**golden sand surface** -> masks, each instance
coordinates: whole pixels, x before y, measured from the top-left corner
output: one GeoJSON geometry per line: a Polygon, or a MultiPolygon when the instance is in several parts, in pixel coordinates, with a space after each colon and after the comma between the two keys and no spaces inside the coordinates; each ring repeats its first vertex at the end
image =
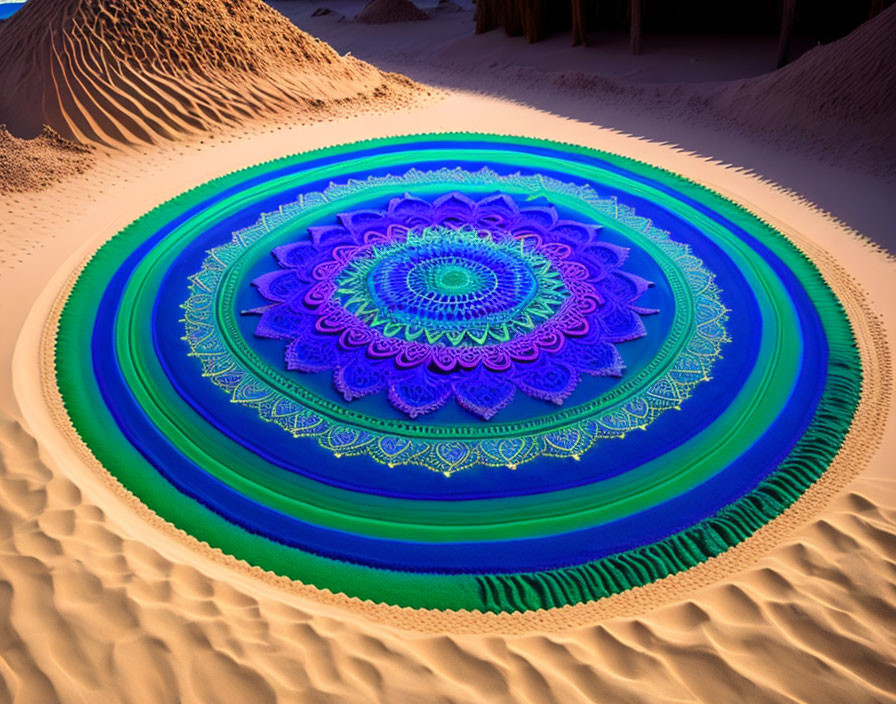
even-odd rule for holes
{"type": "Polygon", "coordinates": [[[386,73],[307,34],[261,0],[141,0],[140,5],[102,0],[31,0],[0,27],[0,118],[17,137],[34,137],[47,124],[62,136],[80,142],[113,145],[148,143],[194,136],[288,114],[291,120],[318,119],[335,112],[354,113],[389,103],[395,108],[413,102],[424,89],[402,75],[386,73]]]}
{"type": "Polygon", "coordinates": [[[887,304],[896,299],[896,261],[796,194],[703,156],[489,97],[451,91],[443,100],[410,110],[246,132],[211,139],[99,154],[95,166],[76,180],[6,198],[11,213],[0,229],[5,268],[0,276],[0,300],[9,301],[0,356],[5,371],[0,378],[0,612],[9,627],[0,634],[0,701],[33,702],[371,702],[896,702],[896,490],[889,352],[896,342],[896,319],[887,304]],[[424,130],[483,130],[557,139],[620,153],[681,173],[724,194],[778,227],[809,254],[844,301],[859,338],[867,371],[859,417],[835,466],[797,505],[745,544],[683,575],[589,605],[518,617],[423,612],[372,605],[256,574],[147,515],[80,451],[52,409],[52,383],[41,366],[59,294],[90,252],[120,229],[156,205],[212,177],[295,151],[365,138],[414,132],[424,130]]]}
{"type": "MultiPolygon", "coordinates": [[[[0,28],[0,116],[13,134],[0,130],[0,289],[4,326],[0,354],[0,704],[215,702],[551,703],[794,702],[842,704],[896,702],[896,487],[891,350],[896,349],[896,260],[802,196],[716,158],[721,154],[749,155],[812,186],[834,183],[860,203],[880,203],[881,178],[892,154],[893,58],[896,6],[843,41],[814,50],[782,72],[723,86],[708,98],[692,86],[633,88],[568,72],[532,80],[529,64],[496,72],[496,82],[517,77],[526,102],[495,97],[460,87],[440,91],[378,69],[304,33],[258,0],[145,0],[138,14],[111,0],[34,0],[0,28]],[[740,203],[787,235],[812,259],[843,302],[859,340],[865,374],[861,405],[844,447],[829,471],[793,507],[741,545],[687,572],[595,603],[544,612],[502,615],[416,611],[364,602],[277,578],[217,552],[162,521],[120,487],[73,435],[53,383],[51,357],[55,317],[74,276],[94,249],[151,208],[212,178],[285,154],[379,136],[461,130],[516,134],[565,141],[619,153],[678,172],[740,203]],[[760,132],[778,132],[782,153],[753,146],[732,132],[707,132],[697,118],[711,108],[760,132]],[[699,154],[658,142],[600,125],[636,119],[639,126],[675,122],[683,143],[702,146],[699,154]],[[821,158],[846,150],[876,171],[858,175],[821,158]],[[26,143],[46,125],[93,148],[73,145],[48,132],[26,143]],[[613,105],[641,101],[620,119],[613,105]],[[684,107],[671,112],[668,92],[684,107]]],[[[338,30],[360,49],[388,50],[378,26],[341,23],[338,30]]],[[[478,75],[494,58],[492,40],[438,50],[466,56],[478,75]]],[[[867,220],[888,237],[892,218],[881,208],[867,220]]],[[[404,25],[439,33],[440,22],[467,22],[458,17],[404,25]]],[[[415,39],[431,62],[428,35],[415,39]]]]}
{"type": "Polygon", "coordinates": [[[51,128],[45,126],[39,135],[31,139],[15,138],[4,126],[0,124],[0,194],[28,191],[44,188],[67,178],[73,178],[83,173],[93,165],[93,149],[89,146],[76,143],[62,138],[51,128]]]}

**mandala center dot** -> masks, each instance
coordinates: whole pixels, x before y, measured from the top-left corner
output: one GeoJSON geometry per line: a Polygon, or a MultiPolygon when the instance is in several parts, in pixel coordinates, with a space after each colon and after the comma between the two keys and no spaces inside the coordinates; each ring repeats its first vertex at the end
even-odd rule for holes
{"type": "MultiPolygon", "coordinates": [[[[405,284],[409,293],[416,295],[433,305],[441,308],[470,303],[494,294],[499,282],[493,271],[473,261],[466,261],[457,257],[441,257],[436,259],[425,259],[409,271],[405,284]]],[[[372,284],[376,288],[376,280],[372,284]]]]}
{"type": "Polygon", "coordinates": [[[437,281],[437,287],[441,289],[448,294],[463,293],[469,286],[471,278],[467,271],[458,267],[449,267],[442,271],[437,281]]]}
{"type": "Polygon", "coordinates": [[[499,326],[498,338],[505,340],[531,329],[535,321],[545,320],[556,312],[568,294],[558,271],[546,257],[537,252],[524,249],[516,239],[502,233],[486,236],[476,230],[434,227],[411,232],[403,239],[370,247],[362,257],[348,265],[337,277],[338,285],[335,299],[367,325],[381,329],[387,337],[401,336],[413,341],[423,332],[429,342],[444,342],[451,346],[480,345],[495,341],[490,331],[499,326]]]}

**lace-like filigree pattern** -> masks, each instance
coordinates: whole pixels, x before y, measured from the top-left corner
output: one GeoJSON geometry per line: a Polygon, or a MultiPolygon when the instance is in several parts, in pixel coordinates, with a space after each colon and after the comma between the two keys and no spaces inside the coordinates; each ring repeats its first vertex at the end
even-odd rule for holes
{"type": "Polygon", "coordinates": [[[713,275],[687,246],[670,239],[669,233],[611,197],[603,198],[590,187],[566,183],[544,175],[501,175],[486,166],[475,173],[458,168],[423,171],[412,168],[405,173],[330,184],[324,191],[303,193],[296,200],[262,216],[256,224],[233,233],[230,241],[210,250],[200,271],[190,277],[190,296],[184,304],[185,341],[203,366],[203,374],[230,396],[232,402],[255,409],[259,415],[297,438],[311,438],[338,457],[365,455],[387,466],[415,465],[448,475],[476,466],[517,467],[542,457],[580,458],[601,439],[618,438],[648,426],[661,414],[681,407],[696,385],[709,380],[723,344],[728,341],[725,325],[727,313],[713,275]],[[671,335],[679,340],[673,351],[663,352],[635,377],[629,375],[609,392],[578,407],[558,407],[547,426],[523,420],[506,426],[497,418],[490,423],[478,423],[477,430],[449,425],[450,432],[435,433],[420,425],[373,417],[352,411],[351,404],[320,406],[324,401],[297,385],[284,386],[262,360],[255,360],[235,332],[233,320],[222,325],[215,310],[233,310],[233,292],[225,274],[240,264],[246,254],[295,218],[344,199],[353,198],[382,189],[431,189],[434,184],[452,188],[511,188],[520,202],[538,197],[570,199],[649,243],[652,258],[662,267],[677,300],[671,335]]]}
{"type": "Polygon", "coordinates": [[[518,389],[532,397],[559,404],[571,394],[583,375],[621,376],[625,364],[614,345],[646,335],[640,315],[657,312],[633,305],[650,284],[645,279],[621,270],[629,250],[600,241],[598,226],[561,219],[553,205],[521,207],[509,196],[501,194],[474,201],[455,191],[430,202],[408,195],[391,200],[386,210],[361,210],[338,215],[339,225],[310,228],[310,239],[279,247],[273,253],[281,268],[257,278],[253,283],[272,305],[258,310],[257,336],[286,340],[286,368],[308,374],[332,369],[335,386],[348,401],[385,390],[391,404],[413,418],[434,411],[454,397],[462,407],[486,420],[510,403],[518,389]]]}

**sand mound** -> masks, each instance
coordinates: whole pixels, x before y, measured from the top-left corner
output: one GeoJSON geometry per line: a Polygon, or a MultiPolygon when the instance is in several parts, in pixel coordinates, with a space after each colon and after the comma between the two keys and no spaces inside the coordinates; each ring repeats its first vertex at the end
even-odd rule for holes
{"type": "Polygon", "coordinates": [[[27,140],[14,137],[10,134],[5,125],[0,125],[0,193],[9,193],[40,189],[74,175],[84,173],[94,161],[93,150],[89,147],[76,144],[62,138],[51,128],[45,127],[37,137],[27,140]]]}
{"type": "Polygon", "coordinates": [[[382,71],[350,56],[343,57],[326,44],[300,30],[261,0],[144,0],[138,7],[112,0],[32,0],[0,29],[0,122],[7,122],[11,134],[28,137],[38,134],[45,123],[64,136],[81,142],[122,143],[153,142],[201,132],[220,126],[237,126],[255,117],[358,105],[372,100],[399,103],[420,89],[407,78],[382,71]]]}
{"type": "Polygon", "coordinates": [[[432,10],[432,14],[444,14],[462,12],[463,8],[451,0],[439,0],[438,5],[432,10]]]}
{"type": "Polygon", "coordinates": [[[896,6],[892,6],[843,39],[813,49],[791,64],[773,73],[739,82],[721,91],[710,101],[713,108],[753,127],[786,132],[796,130],[847,142],[859,149],[885,149],[896,161],[896,15],[896,6]]]}
{"type": "Polygon", "coordinates": [[[326,16],[337,21],[342,21],[346,19],[344,15],[329,8],[323,7],[315,9],[312,13],[310,17],[319,17],[326,16]]]}
{"type": "Polygon", "coordinates": [[[423,20],[429,19],[428,15],[417,7],[409,0],[371,0],[355,18],[356,22],[372,24],[381,24],[423,20]]]}

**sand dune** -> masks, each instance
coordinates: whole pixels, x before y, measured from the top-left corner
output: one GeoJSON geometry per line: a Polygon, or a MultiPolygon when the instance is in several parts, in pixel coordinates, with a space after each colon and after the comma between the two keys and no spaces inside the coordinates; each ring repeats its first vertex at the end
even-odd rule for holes
{"type": "MultiPolygon", "coordinates": [[[[814,251],[827,251],[848,285],[866,289],[868,305],[882,316],[891,348],[896,340],[891,302],[896,296],[896,264],[842,225],[797,196],[744,171],[661,144],[494,98],[453,92],[439,105],[301,126],[297,117],[372,104],[401,105],[418,91],[406,81],[336,53],[290,26],[255,0],[145,1],[141,20],[129,20],[112,0],[65,0],[65,18],[52,18],[53,0],[31,0],[29,7],[0,29],[0,120],[9,119],[14,133],[34,135],[47,122],[69,137],[91,142],[138,143],[136,150],[95,150],[96,166],[77,180],[4,196],[0,229],[0,300],[4,300],[5,333],[0,339],[0,633],[0,701],[21,704],[81,703],[386,702],[674,703],[785,702],[870,704],[896,701],[896,486],[892,470],[896,439],[891,431],[844,461],[876,452],[862,476],[787,514],[791,521],[767,542],[748,542],[729,562],[659,584],[653,591],[634,590],[603,612],[519,628],[472,634],[420,618],[418,631],[398,626],[414,622],[415,614],[386,619],[369,604],[310,598],[259,579],[161,530],[105,485],[55,426],[42,397],[38,345],[51,302],[83,257],[135,218],[167,199],[210,178],[293,151],[375,136],[426,130],[490,130],[557,138],[631,155],[691,177],[742,203],[814,251]],[[256,118],[283,115],[282,130],[258,129],[256,118]],[[248,130],[209,136],[204,130],[246,123],[248,130]]],[[[878,415],[858,433],[876,437],[888,419],[878,415]]],[[[731,98],[750,105],[748,81],[731,98]]],[[[0,136],[0,155],[13,153],[11,137],[0,136]]],[[[863,114],[874,117],[874,98],[867,99],[863,114]]],[[[892,388],[881,382],[875,392],[892,397],[892,388]]],[[[866,346],[884,356],[886,344],[866,346]]],[[[832,108],[834,119],[852,118],[832,108]]]]}
{"type": "Polygon", "coordinates": [[[43,188],[61,179],[84,173],[93,162],[94,156],[91,148],[63,139],[51,128],[45,127],[38,136],[32,139],[21,139],[12,136],[4,126],[0,124],[0,193],[8,193],[25,191],[43,188]]]}
{"type": "Polygon", "coordinates": [[[710,105],[723,116],[754,128],[768,132],[811,134],[861,151],[885,150],[892,166],[896,167],[896,24],[896,6],[891,6],[844,38],[811,50],[791,64],[778,71],[726,86],[710,99],[710,105]]]}
{"type": "Polygon", "coordinates": [[[36,442],[18,424],[4,419],[0,432],[3,549],[0,588],[0,616],[8,626],[2,637],[0,700],[39,704],[54,702],[355,702],[643,702],[823,702],[855,704],[896,701],[891,639],[896,631],[893,522],[896,517],[896,483],[882,480],[859,482],[824,514],[759,563],[729,580],[641,617],[611,619],[571,630],[511,636],[408,633],[312,604],[280,600],[161,555],[143,535],[129,533],[83,495],[76,484],[41,461],[36,442]]]}
{"type": "Polygon", "coordinates": [[[429,19],[428,15],[418,8],[409,0],[371,0],[356,17],[354,21],[370,24],[383,24],[401,22],[425,20],[429,19]]]}
{"type": "Polygon", "coordinates": [[[149,142],[201,134],[218,127],[232,127],[262,116],[289,114],[294,119],[335,109],[362,109],[366,103],[400,105],[422,90],[403,76],[388,74],[350,56],[341,56],[329,46],[305,33],[260,0],[233,2],[226,0],[145,0],[136,8],[110,0],[33,0],[0,28],[0,123],[6,122],[13,136],[34,137],[46,123],[66,139],[109,144],[149,142]]]}

